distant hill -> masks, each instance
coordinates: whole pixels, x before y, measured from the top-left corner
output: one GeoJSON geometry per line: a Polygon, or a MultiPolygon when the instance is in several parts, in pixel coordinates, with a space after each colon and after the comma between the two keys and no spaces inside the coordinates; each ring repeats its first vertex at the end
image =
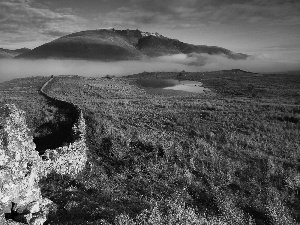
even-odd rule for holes
{"type": "Polygon", "coordinates": [[[5,48],[0,48],[0,58],[12,58],[17,56],[21,54],[23,54],[31,50],[32,49],[24,48],[14,50],[4,49],[5,48]]]}
{"type": "Polygon", "coordinates": [[[201,45],[194,45],[181,42],[178,40],[168,38],[156,33],[143,32],[139,30],[126,30],[104,29],[100,29],[96,30],[83,31],[64,36],[53,41],[45,44],[34,49],[17,56],[17,58],[26,58],[33,59],[48,58],[71,59],[82,59],[108,61],[129,60],[136,60],[141,59],[144,57],[154,57],[175,54],[181,54],[204,53],[212,55],[222,54],[231,59],[245,59],[249,56],[241,53],[235,53],[229,50],[220,47],[201,45]]]}
{"type": "Polygon", "coordinates": [[[186,54],[197,53],[199,54],[204,53],[208,54],[213,55],[223,54],[229,58],[236,59],[247,59],[248,55],[240,53],[235,53],[227,49],[215,46],[197,45],[187,44],[175,39],[170,39],[165,37],[159,36],[153,36],[151,35],[144,38],[140,39],[139,44],[138,42],[137,48],[141,50],[145,54],[149,56],[160,56],[174,54],[186,54]]]}
{"type": "Polygon", "coordinates": [[[266,73],[269,74],[276,74],[291,75],[300,75],[300,70],[295,70],[293,71],[286,71],[274,72],[266,73]]]}
{"type": "Polygon", "coordinates": [[[0,59],[3,58],[12,58],[10,54],[5,51],[4,52],[1,48],[0,50],[0,59]]]}

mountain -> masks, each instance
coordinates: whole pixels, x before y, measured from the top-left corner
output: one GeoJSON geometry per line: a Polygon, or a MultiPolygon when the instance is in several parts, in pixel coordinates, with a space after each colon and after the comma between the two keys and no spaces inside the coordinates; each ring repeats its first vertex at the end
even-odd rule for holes
{"type": "Polygon", "coordinates": [[[18,56],[16,58],[26,58],[33,59],[48,58],[71,59],[83,59],[107,61],[130,60],[136,60],[141,59],[144,57],[154,57],[175,54],[183,54],[204,53],[212,55],[222,54],[229,58],[236,59],[245,59],[249,56],[241,53],[235,53],[223,48],[214,46],[198,45],[187,44],[175,39],[168,38],[156,33],[143,32],[139,30],[126,30],[104,29],[98,29],[78,32],[59,38],[18,56]]]}
{"type": "Polygon", "coordinates": [[[15,49],[17,50],[12,50],[1,48],[0,49],[0,58],[12,58],[17,56],[21,54],[23,54],[29,51],[31,50],[27,48],[15,49]]]}
{"type": "Polygon", "coordinates": [[[165,37],[159,36],[154,36],[150,35],[140,40],[137,46],[142,52],[148,56],[152,56],[153,57],[174,54],[190,54],[195,53],[199,54],[204,53],[211,55],[215,55],[222,54],[229,58],[236,59],[245,59],[249,56],[241,53],[235,53],[223,48],[215,46],[197,45],[187,44],[175,39],[170,39],[165,37]]]}

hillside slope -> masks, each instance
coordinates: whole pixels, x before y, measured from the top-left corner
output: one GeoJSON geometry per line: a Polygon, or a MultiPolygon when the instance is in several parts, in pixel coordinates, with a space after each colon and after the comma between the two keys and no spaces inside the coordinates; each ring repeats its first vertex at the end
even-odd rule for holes
{"type": "Polygon", "coordinates": [[[0,49],[0,58],[11,58],[15,57],[19,55],[27,52],[31,50],[27,48],[15,49],[17,50],[12,50],[1,48],[0,49]]]}
{"type": "Polygon", "coordinates": [[[24,58],[35,59],[44,58],[83,59],[107,61],[132,60],[142,59],[144,57],[153,57],[174,54],[189,54],[193,53],[218,54],[222,54],[229,58],[236,59],[245,59],[249,56],[239,53],[234,53],[229,50],[220,47],[200,45],[194,45],[181,42],[175,39],[171,39],[163,36],[157,33],[153,33],[143,32],[139,30],[126,30],[104,29],[98,30],[91,30],[74,33],[60,38],[36,48],[17,57],[18,58],[24,58]]]}
{"type": "Polygon", "coordinates": [[[191,53],[202,54],[217,55],[222,54],[229,58],[236,59],[246,59],[248,56],[245,54],[239,53],[235,53],[227,49],[215,46],[197,45],[187,44],[175,39],[170,39],[165,37],[159,36],[151,36],[153,35],[140,39],[140,40],[137,46],[143,53],[149,56],[160,56],[174,54],[193,54],[191,53]]]}
{"type": "Polygon", "coordinates": [[[141,55],[140,53],[127,39],[111,30],[95,30],[91,31],[85,31],[72,34],[65,36],[36,48],[29,52],[21,55],[20,58],[35,58],[33,59],[42,58],[64,58],[87,59],[95,59],[104,61],[109,60],[125,60],[138,59],[141,55]]]}
{"type": "Polygon", "coordinates": [[[3,58],[11,58],[10,54],[9,54],[5,51],[1,49],[0,50],[0,59],[3,58]]]}

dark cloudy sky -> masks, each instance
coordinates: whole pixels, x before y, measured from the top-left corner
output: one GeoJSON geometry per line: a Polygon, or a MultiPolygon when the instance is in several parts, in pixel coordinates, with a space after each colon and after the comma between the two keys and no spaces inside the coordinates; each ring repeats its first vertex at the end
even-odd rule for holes
{"type": "Polygon", "coordinates": [[[77,31],[100,28],[111,27],[118,29],[137,28],[145,31],[158,32],[165,36],[178,39],[187,43],[221,46],[237,52],[241,52],[253,54],[262,54],[267,57],[279,57],[283,59],[285,55],[289,57],[294,56],[299,60],[300,56],[300,0],[0,0],[0,47],[13,49],[23,47],[33,48],[64,35],[77,31]]]}

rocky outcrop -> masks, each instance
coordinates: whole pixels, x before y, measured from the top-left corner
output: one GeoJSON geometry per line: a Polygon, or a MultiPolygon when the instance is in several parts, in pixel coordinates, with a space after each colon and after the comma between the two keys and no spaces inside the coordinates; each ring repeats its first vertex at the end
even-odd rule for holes
{"type": "Polygon", "coordinates": [[[0,179],[0,224],[19,224],[12,221],[15,221],[22,223],[39,225],[44,223],[49,209],[55,205],[50,200],[42,198],[40,189],[38,185],[40,170],[42,167],[42,161],[35,149],[35,145],[32,137],[28,135],[28,129],[26,124],[24,112],[17,109],[15,105],[7,105],[0,110],[0,179]]]}
{"type": "Polygon", "coordinates": [[[40,156],[33,141],[33,137],[29,135],[29,130],[27,127],[25,119],[25,113],[12,104],[8,105],[0,109],[0,225],[17,224],[27,224],[42,225],[46,220],[49,212],[55,212],[56,206],[53,202],[48,199],[42,197],[40,189],[38,185],[40,178],[45,177],[50,173],[54,173],[62,175],[68,175],[74,178],[84,169],[87,159],[86,153],[87,149],[85,137],[86,131],[86,127],[82,112],[80,108],[72,103],[53,98],[47,94],[44,90],[53,78],[51,78],[41,89],[42,94],[51,100],[64,104],[68,104],[74,111],[76,117],[76,121],[73,125],[72,130],[72,142],[56,149],[47,149],[44,154],[40,156]]]}

